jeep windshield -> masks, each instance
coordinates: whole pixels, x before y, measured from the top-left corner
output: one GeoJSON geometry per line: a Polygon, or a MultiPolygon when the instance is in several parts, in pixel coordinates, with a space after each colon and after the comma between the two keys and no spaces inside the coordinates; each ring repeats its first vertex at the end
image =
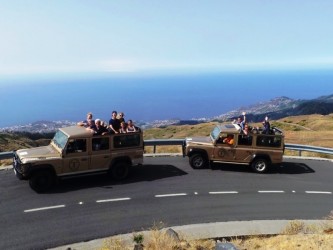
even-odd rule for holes
{"type": "Polygon", "coordinates": [[[63,131],[58,130],[55,135],[53,139],[52,140],[52,141],[56,146],[62,150],[63,150],[66,144],[68,139],[67,135],[62,132],[63,131]]]}
{"type": "Polygon", "coordinates": [[[216,126],[212,131],[211,130],[210,136],[213,141],[217,140],[219,137],[220,131],[221,131],[219,127],[216,126]]]}

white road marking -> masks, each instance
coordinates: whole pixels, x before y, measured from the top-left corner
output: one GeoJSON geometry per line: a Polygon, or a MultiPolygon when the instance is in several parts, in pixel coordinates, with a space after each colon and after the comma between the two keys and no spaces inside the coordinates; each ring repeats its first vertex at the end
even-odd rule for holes
{"type": "Polygon", "coordinates": [[[131,200],[131,198],[118,198],[114,199],[109,199],[101,200],[97,200],[96,203],[100,203],[111,202],[120,201],[131,200]]]}
{"type": "Polygon", "coordinates": [[[264,190],[259,190],[258,193],[285,193],[285,191],[279,190],[266,190],[268,191],[264,190]]]}
{"type": "Polygon", "coordinates": [[[198,192],[194,192],[195,195],[198,195],[198,192]]]}
{"type": "Polygon", "coordinates": [[[80,205],[81,205],[84,203],[82,202],[77,203],[80,205]]]}
{"type": "Polygon", "coordinates": [[[175,194],[169,194],[155,195],[156,198],[165,197],[170,197],[181,196],[185,196],[188,194],[184,193],[179,193],[175,194]]]}
{"type": "Polygon", "coordinates": [[[209,194],[238,194],[238,191],[217,191],[215,192],[209,192],[209,194]]]}
{"type": "Polygon", "coordinates": [[[32,209],[24,210],[25,213],[32,212],[40,211],[45,210],[60,208],[64,208],[66,206],[64,205],[58,205],[56,206],[44,207],[32,209]]]}
{"type": "Polygon", "coordinates": [[[322,191],[305,191],[305,193],[310,194],[332,194],[332,192],[322,191]]]}

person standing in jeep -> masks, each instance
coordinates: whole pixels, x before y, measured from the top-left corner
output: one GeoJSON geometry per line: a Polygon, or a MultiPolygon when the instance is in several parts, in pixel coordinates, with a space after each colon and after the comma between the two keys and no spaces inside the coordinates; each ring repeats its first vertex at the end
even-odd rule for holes
{"type": "Polygon", "coordinates": [[[120,126],[120,122],[117,118],[117,111],[112,111],[112,115],[110,120],[109,121],[109,128],[111,133],[113,133],[118,134],[119,132],[120,126]]]}

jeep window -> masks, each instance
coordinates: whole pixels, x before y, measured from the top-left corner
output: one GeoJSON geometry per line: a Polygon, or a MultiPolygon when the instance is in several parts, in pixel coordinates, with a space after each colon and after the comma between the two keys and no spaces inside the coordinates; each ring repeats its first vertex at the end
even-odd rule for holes
{"type": "Polygon", "coordinates": [[[210,137],[211,135],[212,140],[217,140],[219,137],[220,133],[220,129],[217,127],[215,127],[211,132],[210,137]]]}
{"type": "Polygon", "coordinates": [[[238,145],[246,146],[250,146],[252,145],[253,137],[254,136],[248,135],[239,135],[238,138],[238,145]]]}
{"type": "Polygon", "coordinates": [[[113,140],[114,146],[115,148],[132,147],[139,146],[140,144],[140,135],[138,134],[125,134],[127,135],[115,136],[114,136],[113,140]]]}
{"type": "Polygon", "coordinates": [[[92,141],[92,149],[93,151],[104,150],[108,150],[109,148],[109,137],[101,137],[99,138],[93,138],[92,141]]]}
{"type": "Polygon", "coordinates": [[[55,145],[61,149],[65,149],[64,148],[66,144],[68,139],[67,135],[65,135],[62,131],[58,130],[55,135],[53,139],[52,140],[55,145]]]}
{"type": "Polygon", "coordinates": [[[272,147],[280,147],[282,142],[282,137],[280,136],[270,136],[258,135],[257,138],[257,146],[272,147]]]}
{"type": "Polygon", "coordinates": [[[228,134],[226,133],[220,133],[218,139],[215,141],[219,144],[227,144],[223,141],[228,137],[228,134]]]}
{"type": "Polygon", "coordinates": [[[86,152],[86,139],[71,139],[68,144],[67,146],[66,153],[79,153],[86,152]]]}

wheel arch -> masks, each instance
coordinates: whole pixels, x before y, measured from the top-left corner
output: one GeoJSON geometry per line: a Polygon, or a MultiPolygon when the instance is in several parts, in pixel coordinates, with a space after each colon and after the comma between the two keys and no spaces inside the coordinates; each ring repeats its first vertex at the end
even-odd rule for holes
{"type": "Polygon", "coordinates": [[[56,174],[56,172],[54,168],[51,164],[43,164],[39,165],[34,165],[32,168],[32,166],[29,168],[27,177],[30,178],[31,178],[31,176],[40,171],[47,171],[51,172],[54,176],[58,176],[56,174]]]}
{"type": "Polygon", "coordinates": [[[120,156],[122,157],[117,157],[112,160],[109,167],[109,170],[111,170],[114,165],[120,162],[124,162],[128,164],[130,166],[132,166],[132,161],[130,157],[126,156],[120,156]]]}
{"type": "Polygon", "coordinates": [[[202,149],[199,149],[195,148],[193,149],[188,153],[188,157],[190,157],[195,154],[199,154],[198,153],[203,155],[206,159],[206,160],[210,159],[208,158],[208,154],[206,150],[202,149]]]}
{"type": "Polygon", "coordinates": [[[259,159],[263,159],[267,161],[269,165],[272,162],[270,156],[266,154],[256,154],[251,158],[253,158],[250,163],[250,166],[255,160],[259,159]]]}

